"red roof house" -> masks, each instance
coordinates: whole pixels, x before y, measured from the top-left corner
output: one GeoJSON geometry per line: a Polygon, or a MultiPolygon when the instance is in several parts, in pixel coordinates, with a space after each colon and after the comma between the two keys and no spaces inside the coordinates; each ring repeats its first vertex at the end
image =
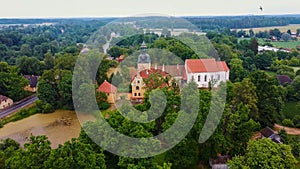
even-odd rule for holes
{"type": "Polygon", "coordinates": [[[115,101],[117,97],[117,87],[116,87],[105,80],[98,88],[97,91],[101,92],[106,93],[107,98],[107,102],[111,103],[111,104],[115,103],[115,101]]]}

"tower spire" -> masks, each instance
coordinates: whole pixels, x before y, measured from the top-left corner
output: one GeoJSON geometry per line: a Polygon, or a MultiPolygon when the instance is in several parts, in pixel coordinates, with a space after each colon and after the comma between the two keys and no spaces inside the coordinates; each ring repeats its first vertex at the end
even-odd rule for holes
{"type": "Polygon", "coordinates": [[[142,53],[146,53],[147,47],[145,41],[143,41],[141,47],[141,49],[142,53]]]}

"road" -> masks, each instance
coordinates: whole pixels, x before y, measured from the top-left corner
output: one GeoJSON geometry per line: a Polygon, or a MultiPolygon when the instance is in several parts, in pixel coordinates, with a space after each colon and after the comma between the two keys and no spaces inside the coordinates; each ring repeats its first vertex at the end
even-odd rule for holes
{"type": "Polygon", "coordinates": [[[0,118],[2,118],[11,114],[29,105],[33,103],[37,100],[38,100],[37,96],[32,96],[34,97],[30,97],[27,99],[23,99],[23,100],[16,103],[14,103],[14,105],[4,110],[0,110],[0,118]]]}

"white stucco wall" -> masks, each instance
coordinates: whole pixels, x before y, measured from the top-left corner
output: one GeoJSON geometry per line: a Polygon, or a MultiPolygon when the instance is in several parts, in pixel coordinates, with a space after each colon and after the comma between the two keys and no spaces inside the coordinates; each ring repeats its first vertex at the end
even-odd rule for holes
{"type": "Polygon", "coordinates": [[[194,81],[198,84],[198,88],[208,88],[209,86],[209,82],[213,80],[216,82],[214,87],[220,86],[219,85],[221,81],[226,82],[228,79],[229,81],[229,72],[221,71],[219,72],[213,72],[195,73],[191,73],[187,72],[187,81],[188,83],[192,81],[193,77],[194,79],[194,81]],[[200,76],[200,79],[198,79],[198,76],[200,76]],[[206,77],[206,82],[205,79],[205,75],[206,77]]]}

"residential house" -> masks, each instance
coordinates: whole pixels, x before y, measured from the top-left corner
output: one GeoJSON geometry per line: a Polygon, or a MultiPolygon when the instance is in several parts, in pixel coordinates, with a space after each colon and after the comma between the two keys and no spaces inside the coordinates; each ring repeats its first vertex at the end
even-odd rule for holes
{"type": "Polygon", "coordinates": [[[279,49],[274,47],[266,46],[258,46],[258,52],[261,53],[267,51],[273,51],[274,52],[281,51],[289,53],[292,52],[288,49],[279,49]]]}
{"type": "Polygon", "coordinates": [[[278,75],[277,77],[280,84],[283,85],[287,83],[290,84],[292,83],[292,80],[289,76],[285,75],[278,75]]]}
{"type": "Polygon", "coordinates": [[[8,107],[12,105],[13,105],[13,100],[5,96],[1,95],[0,96],[0,109],[3,109],[8,107]]]}
{"type": "Polygon", "coordinates": [[[33,92],[37,92],[37,85],[39,76],[29,75],[24,75],[25,78],[29,80],[29,85],[25,86],[25,90],[28,91],[33,92]]]}
{"type": "Polygon", "coordinates": [[[277,143],[281,143],[281,139],[279,135],[277,134],[276,133],[276,132],[269,127],[265,127],[265,128],[261,130],[261,138],[269,138],[273,141],[277,143]]]}
{"type": "Polygon", "coordinates": [[[117,98],[117,87],[116,87],[105,80],[98,88],[97,91],[105,93],[107,97],[107,102],[111,104],[114,104],[117,98]]]}

